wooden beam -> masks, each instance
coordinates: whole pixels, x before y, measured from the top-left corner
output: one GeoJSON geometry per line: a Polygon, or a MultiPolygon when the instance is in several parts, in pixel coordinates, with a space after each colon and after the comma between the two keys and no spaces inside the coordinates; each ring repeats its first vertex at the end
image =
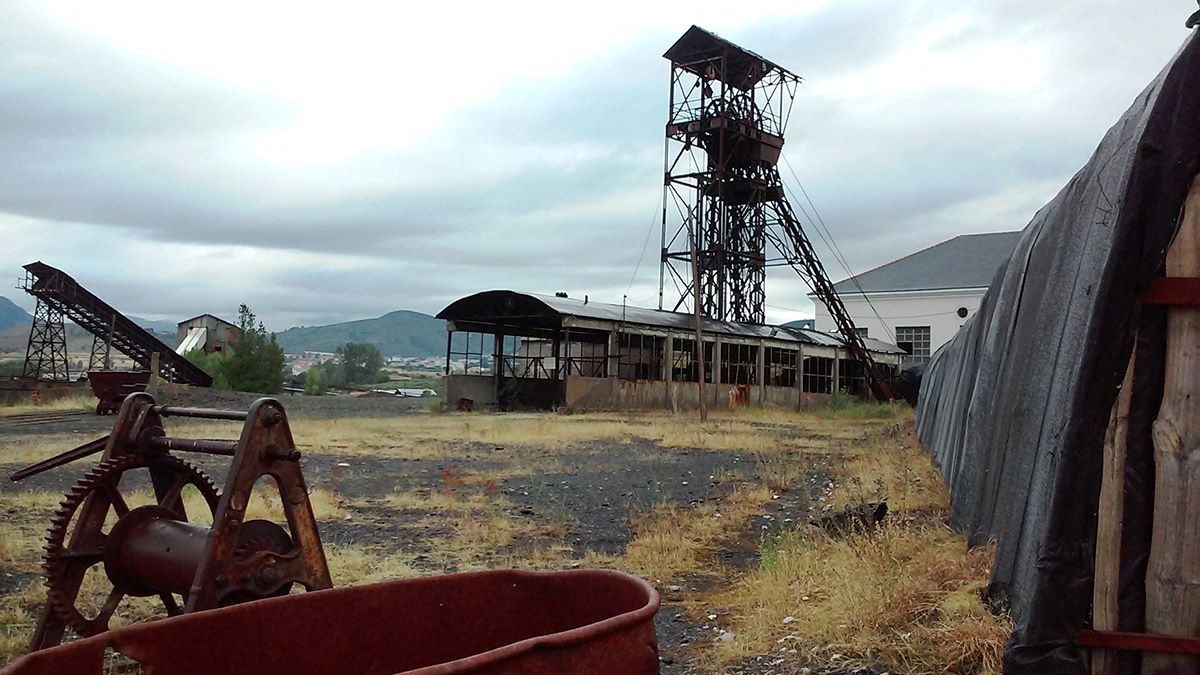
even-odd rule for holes
{"type": "MultiPolygon", "coordinates": [[[[1128,418],[1133,387],[1134,357],[1131,353],[1122,385],[1112,409],[1105,437],[1103,475],[1099,504],[1095,559],[1095,576],[1093,594],[1093,628],[1098,631],[1118,631],[1118,591],[1120,578],[1121,540],[1123,526],[1126,449],[1128,418]]],[[[1108,649],[1097,649],[1092,652],[1092,675],[1117,675],[1118,660],[1116,651],[1108,649]]]]}
{"type": "MultiPolygon", "coordinates": [[[[1158,417],[1153,426],[1156,473],[1152,540],[1146,578],[1146,631],[1165,635],[1194,636],[1200,634],[1200,507],[1200,307],[1173,306],[1168,309],[1164,391],[1158,417]]],[[[1168,277],[1200,277],[1200,177],[1193,182],[1185,203],[1179,231],[1167,255],[1166,273],[1168,277]]],[[[1193,675],[1200,671],[1200,657],[1192,655],[1147,653],[1143,661],[1143,675],[1193,675]]]]}

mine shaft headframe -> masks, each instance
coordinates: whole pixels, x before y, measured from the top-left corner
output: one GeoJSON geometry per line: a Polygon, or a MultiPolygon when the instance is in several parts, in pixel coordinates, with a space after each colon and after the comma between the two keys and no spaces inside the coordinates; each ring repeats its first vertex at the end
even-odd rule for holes
{"type": "Polygon", "coordinates": [[[671,90],[666,136],[659,308],[678,310],[693,303],[698,294],[701,313],[713,319],[761,324],[765,322],[765,241],[763,232],[768,220],[767,202],[783,198],[783,189],[774,168],[779,159],[786,127],[800,77],[766,59],[694,25],[663,56],[671,61],[671,90]],[[667,303],[663,292],[669,278],[678,294],[673,306],[667,303]],[[691,273],[692,246],[696,249],[697,271],[691,273]],[[694,290],[697,277],[700,291],[694,290]]]}
{"type": "Polygon", "coordinates": [[[729,100],[750,98],[762,116],[750,121],[761,131],[780,137],[784,134],[796,90],[802,78],[765,58],[694,24],[662,55],[672,63],[672,107],[668,125],[692,121],[704,116],[704,100],[729,100]]]}
{"type": "Polygon", "coordinates": [[[150,396],[141,392],[125,399],[110,435],[17,472],[12,478],[16,481],[101,452],[102,460],[75,485],[52,518],[43,564],[48,597],[30,646],[33,651],[60,643],[67,628],[84,637],[103,632],[125,596],[159,596],[169,616],[286,594],[297,583],[312,591],[333,586],[284,408],[274,399],[258,399],[247,412],[158,406],[150,396]],[[175,438],[166,435],[162,420],[171,417],[245,421],[238,441],[175,438]],[[288,528],[266,520],[246,519],[251,494],[261,477],[272,476],[288,528]],[[181,451],[232,457],[225,484],[221,492],[201,471],[171,454],[181,451]],[[98,612],[80,610],[79,595],[89,569],[100,564],[112,587],[98,612]],[[128,498],[129,475],[146,471],[153,494],[153,504],[131,508],[128,498]],[[190,522],[184,496],[189,487],[199,495],[198,505],[211,516],[211,528],[190,522]]]}

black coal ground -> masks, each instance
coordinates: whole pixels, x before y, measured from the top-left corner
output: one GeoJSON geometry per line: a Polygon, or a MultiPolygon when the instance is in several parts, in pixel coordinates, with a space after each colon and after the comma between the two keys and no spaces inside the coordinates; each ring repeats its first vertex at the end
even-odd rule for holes
{"type": "MultiPolygon", "coordinates": [[[[580,558],[589,552],[619,555],[632,537],[632,517],[655,504],[675,504],[685,508],[721,498],[741,480],[757,480],[755,459],[735,452],[660,447],[650,440],[580,442],[553,456],[552,470],[521,473],[520,454],[480,443],[462,442],[451,445],[445,456],[410,459],[346,455],[307,449],[302,463],[310,487],[334,487],[340,496],[359,504],[384,497],[395,490],[437,491],[445,488],[444,471],[463,476],[497,474],[496,489],[511,503],[509,516],[563,529],[563,542],[570,547],[569,557],[580,558]]],[[[817,461],[799,488],[780,492],[761,514],[730,528],[728,537],[719,543],[710,572],[678,579],[653,580],[664,602],[656,618],[662,673],[703,673],[697,662],[698,648],[719,639],[727,624],[728,609],[714,608],[715,621],[689,615],[682,607],[729,583],[743,570],[756,566],[762,541],[808,520],[828,481],[828,467],[817,461]]],[[[321,522],[322,539],[330,544],[367,545],[411,554],[421,572],[432,574],[455,572],[454,566],[438,562],[434,550],[451,529],[421,523],[426,512],[389,509],[381,504],[353,508],[348,519],[321,522]]],[[[726,672],[748,675],[803,672],[786,654],[757,657],[728,668],[726,672]]],[[[18,489],[67,490],[82,471],[82,465],[58,469],[20,484],[18,489]]],[[[224,458],[188,456],[220,484],[228,463],[224,458]]],[[[343,405],[362,416],[379,416],[379,406],[393,405],[392,399],[369,399],[343,405]]],[[[29,575],[4,576],[13,572],[0,568],[0,586],[16,585],[29,575]]],[[[828,668],[809,671],[821,675],[873,672],[840,669],[831,664],[828,668]]],[[[177,401],[193,405],[235,404],[239,401],[177,401]]],[[[20,467],[0,463],[0,471],[6,474],[20,467]]],[[[95,428],[103,434],[106,423],[95,428]]]]}

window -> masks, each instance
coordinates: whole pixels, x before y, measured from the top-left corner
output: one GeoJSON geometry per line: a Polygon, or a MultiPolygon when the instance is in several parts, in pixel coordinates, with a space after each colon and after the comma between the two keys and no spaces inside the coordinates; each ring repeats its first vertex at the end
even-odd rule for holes
{"type": "MultiPolygon", "coordinates": [[[[672,350],[673,354],[673,362],[671,366],[671,381],[687,381],[694,382],[698,380],[698,365],[695,358],[695,341],[681,338],[673,338],[672,350]]],[[[704,348],[705,382],[712,382],[712,360],[714,343],[705,341],[704,348]]]]}
{"type": "Polygon", "coordinates": [[[492,354],[494,346],[494,337],[488,334],[464,331],[451,332],[450,344],[447,352],[446,373],[451,374],[484,375],[492,373],[492,354]]]}
{"type": "Polygon", "coordinates": [[[860,337],[865,338],[869,337],[869,328],[865,327],[855,327],[855,331],[860,337]]]}
{"type": "Polygon", "coordinates": [[[828,394],[833,393],[833,370],[834,362],[832,358],[812,357],[804,357],[803,362],[803,368],[802,391],[807,392],[828,394]]]}
{"type": "Polygon", "coordinates": [[[558,360],[554,350],[553,340],[544,338],[523,338],[511,350],[506,343],[504,376],[529,379],[551,379],[558,366],[558,360]]]}
{"type": "Polygon", "coordinates": [[[929,326],[920,326],[916,327],[895,327],[896,344],[909,355],[903,359],[904,365],[919,363],[927,361],[930,355],[931,340],[929,326]]]}
{"type": "Polygon", "coordinates": [[[572,339],[567,343],[569,351],[566,356],[564,376],[601,377],[606,377],[606,359],[605,355],[607,346],[603,336],[594,336],[589,340],[573,335],[572,339]]]}
{"type": "Polygon", "coordinates": [[[722,375],[720,382],[734,384],[754,384],[758,383],[757,372],[757,362],[758,350],[757,346],[733,343],[721,343],[721,365],[722,375]]]}
{"type": "Polygon", "coordinates": [[[769,386],[792,387],[796,386],[796,368],[798,351],[791,349],[768,347],[764,355],[765,381],[769,386]]]}
{"type": "Polygon", "coordinates": [[[663,338],[648,335],[621,333],[619,339],[618,378],[629,380],[661,380],[661,371],[663,338]]]}

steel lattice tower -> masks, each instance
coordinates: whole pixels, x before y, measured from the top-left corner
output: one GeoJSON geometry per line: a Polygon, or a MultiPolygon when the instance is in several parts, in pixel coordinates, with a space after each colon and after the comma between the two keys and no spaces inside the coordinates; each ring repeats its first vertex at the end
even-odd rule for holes
{"type": "Polygon", "coordinates": [[[671,91],[666,135],[659,299],[659,309],[666,309],[666,279],[670,279],[677,293],[670,310],[692,309],[698,294],[701,314],[715,320],[765,324],[765,268],[776,265],[792,267],[828,309],[853,360],[861,365],[876,397],[891,399],[890,389],[882,378],[789,203],[777,168],[792,102],[802,78],[762,57],[693,25],[663,56],[671,61],[671,91]],[[775,257],[768,258],[768,242],[775,257]],[[694,248],[696,270],[691,269],[694,248]]]}
{"type": "Polygon", "coordinates": [[[692,305],[691,247],[694,241],[699,269],[701,313],[713,319],[761,324],[765,321],[765,281],[767,229],[777,220],[774,203],[785,199],[782,184],[775,166],[780,156],[787,120],[800,77],[703,29],[693,26],[663,56],[671,61],[671,90],[664,178],[664,199],[660,285],[660,308],[664,308],[666,280],[670,278],[679,294],[670,309],[678,310],[692,305]]]}
{"type": "Polygon", "coordinates": [[[63,312],[40,299],[36,305],[22,376],[24,378],[58,381],[69,381],[68,360],[63,312]]]}

